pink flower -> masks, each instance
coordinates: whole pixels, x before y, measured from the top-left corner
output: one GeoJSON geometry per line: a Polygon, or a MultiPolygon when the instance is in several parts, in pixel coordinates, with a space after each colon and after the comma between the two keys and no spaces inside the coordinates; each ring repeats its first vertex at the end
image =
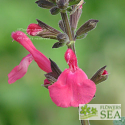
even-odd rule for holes
{"type": "Polygon", "coordinates": [[[51,68],[49,59],[39,51],[38,51],[32,43],[30,39],[22,32],[21,31],[17,31],[12,33],[12,38],[16,41],[20,43],[24,48],[30,52],[30,54],[29,54],[25,57],[22,59],[21,63],[12,70],[8,75],[9,81],[8,79],[9,84],[13,83],[17,80],[23,77],[26,73],[29,65],[32,61],[34,59],[35,61],[42,70],[48,73],[51,72],[51,68]]]}
{"type": "MultiPolygon", "coordinates": [[[[77,60],[76,56],[72,50],[70,49],[68,49],[65,54],[65,59],[69,66],[69,69],[65,69],[58,78],[56,82],[54,84],[50,85],[49,86],[50,83],[46,78],[44,81],[44,85],[47,85],[48,83],[48,86],[46,86],[49,90],[50,96],[52,100],[57,106],[64,107],[71,107],[69,106],[78,107],[80,103],[81,104],[84,104],[89,103],[92,99],[96,91],[96,87],[94,82],[89,79],[88,78],[86,74],[77,66],[77,60]]],[[[39,51],[37,50],[30,40],[23,32],[19,31],[12,33],[12,38],[21,44],[24,48],[30,52],[27,56],[23,58],[19,65],[17,66],[8,74],[9,80],[8,79],[9,84],[13,83],[17,80],[23,77],[26,73],[29,65],[32,61],[34,59],[40,68],[44,71],[48,73],[52,72],[51,67],[50,60],[39,51]]]]}
{"type": "Polygon", "coordinates": [[[77,65],[77,60],[76,56],[72,50],[70,49],[68,49],[65,54],[65,59],[69,66],[69,68],[64,70],[58,78],[56,82],[48,87],[50,95],[51,98],[54,103],[58,106],[63,107],[63,108],[72,106],[74,107],[78,107],[80,103],[81,104],[86,104],[90,102],[93,98],[95,94],[96,90],[96,86],[94,82],[89,79],[82,69],[80,69],[77,65]]]}

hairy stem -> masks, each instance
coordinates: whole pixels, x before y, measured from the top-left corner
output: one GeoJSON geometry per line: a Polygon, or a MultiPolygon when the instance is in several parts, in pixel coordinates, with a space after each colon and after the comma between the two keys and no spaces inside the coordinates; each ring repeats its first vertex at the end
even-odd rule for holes
{"type": "Polygon", "coordinates": [[[66,12],[61,12],[61,15],[63,23],[65,29],[65,33],[69,36],[69,40],[70,40],[68,44],[67,43],[68,48],[71,48],[74,52],[75,54],[75,43],[73,35],[74,34],[72,30],[71,32],[71,28],[69,22],[68,17],[66,12]]]}
{"type": "Polygon", "coordinates": [[[69,22],[68,17],[66,12],[61,12],[61,15],[63,23],[65,30],[66,34],[69,36],[69,40],[72,41],[73,41],[73,38],[70,25],[69,22]]]}

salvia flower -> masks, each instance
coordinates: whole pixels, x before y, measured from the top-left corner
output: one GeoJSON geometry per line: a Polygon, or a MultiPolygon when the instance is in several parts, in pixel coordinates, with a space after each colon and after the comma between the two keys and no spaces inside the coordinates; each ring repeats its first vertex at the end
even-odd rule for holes
{"type": "Polygon", "coordinates": [[[74,107],[78,107],[80,103],[81,104],[86,104],[90,102],[95,94],[96,90],[96,86],[94,82],[92,80],[88,79],[87,75],[77,66],[77,59],[75,53],[70,49],[68,49],[65,54],[65,59],[69,66],[69,68],[64,70],[58,78],[56,82],[48,87],[50,95],[51,98],[54,103],[58,106],[63,107],[63,108],[72,106],[74,107]]]}
{"type": "Polygon", "coordinates": [[[31,60],[35,60],[35,61],[42,70],[48,73],[51,72],[50,60],[44,55],[39,51],[37,50],[29,38],[24,33],[20,31],[17,31],[12,33],[12,38],[23,46],[26,50],[30,52],[30,54],[29,54],[25,57],[22,59],[21,63],[12,70],[8,75],[9,81],[8,79],[9,84],[13,83],[17,80],[24,76],[26,74],[29,64],[33,61],[31,60]]]}

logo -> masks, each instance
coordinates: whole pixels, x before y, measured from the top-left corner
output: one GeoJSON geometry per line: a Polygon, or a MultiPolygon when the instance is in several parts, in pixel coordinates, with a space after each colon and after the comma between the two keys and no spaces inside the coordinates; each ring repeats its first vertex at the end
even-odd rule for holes
{"type": "Polygon", "coordinates": [[[79,120],[121,120],[121,104],[80,104],[79,107],[79,120]]]}

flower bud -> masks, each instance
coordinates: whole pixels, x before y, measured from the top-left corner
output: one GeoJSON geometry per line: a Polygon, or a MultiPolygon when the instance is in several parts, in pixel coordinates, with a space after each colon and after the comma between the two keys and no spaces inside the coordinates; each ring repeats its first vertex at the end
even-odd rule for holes
{"type": "Polygon", "coordinates": [[[57,39],[57,35],[61,33],[61,32],[48,25],[41,21],[37,19],[38,24],[42,29],[43,30],[39,32],[38,31],[37,36],[39,36],[43,38],[56,39],[57,39]]]}
{"type": "MultiPolygon", "coordinates": [[[[82,13],[82,8],[78,8],[74,13],[70,15],[70,21],[71,29],[74,30],[78,27],[77,26],[79,20],[82,13]]],[[[76,6],[73,6],[73,10],[75,7],[76,6]]]]}
{"type": "Polygon", "coordinates": [[[67,34],[63,33],[61,33],[57,35],[57,40],[61,43],[65,43],[69,42],[69,38],[67,34]]]}
{"type": "Polygon", "coordinates": [[[89,20],[85,23],[77,30],[75,38],[76,37],[77,38],[86,33],[95,28],[98,21],[98,20],[91,19],[89,20]]]}
{"type": "Polygon", "coordinates": [[[70,6],[68,6],[67,9],[68,12],[71,12],[72,11],[72,7],[70,6]]]}
{"type": "Polygon", "coordinates": [[[55,4],[50,2],[46,0],[39,0],[34,3],[37,3],[39,7],[49,9],[55,6],[55,4]]]}
{"type": "Polygon", "coordinates": [[[69,42],[69,38],[67,34],[63,33],[61,33],[57,35],[57,40],[60,42],[56,42],[53,46],[52,48],[58,48],[64,46],[65,45],[67,45],[65,44],[69,42]]]}
{"type": "Polygon", "coordinates": [[[58,14],[60,11],[60,10],[56,5],[54,8],[53,6],[50,10],[51,14],[54,15],[58,14]]]}
{"type": "Polygon", "coordinates": [[[58,0],[57,3],[57,4],[60,9],[64,9],[67,8],[67,7],[69,3],[68,4],[69,0],[58,0]]]}
{"type": "Polygon", "coordinates": [[[53,48],[57,48],[61,47],[65,45],[65,43],[58,42],[54,43],[55,44],[51,47],[53,48]]]}
{"type": "Polygon", "coordinates": [[[101,68],[92,76],[91,80],[96,84],[96,85],[104,81],[108,78],[108,72],[105,70],[106,66],[105,66],[101,68]]]}

